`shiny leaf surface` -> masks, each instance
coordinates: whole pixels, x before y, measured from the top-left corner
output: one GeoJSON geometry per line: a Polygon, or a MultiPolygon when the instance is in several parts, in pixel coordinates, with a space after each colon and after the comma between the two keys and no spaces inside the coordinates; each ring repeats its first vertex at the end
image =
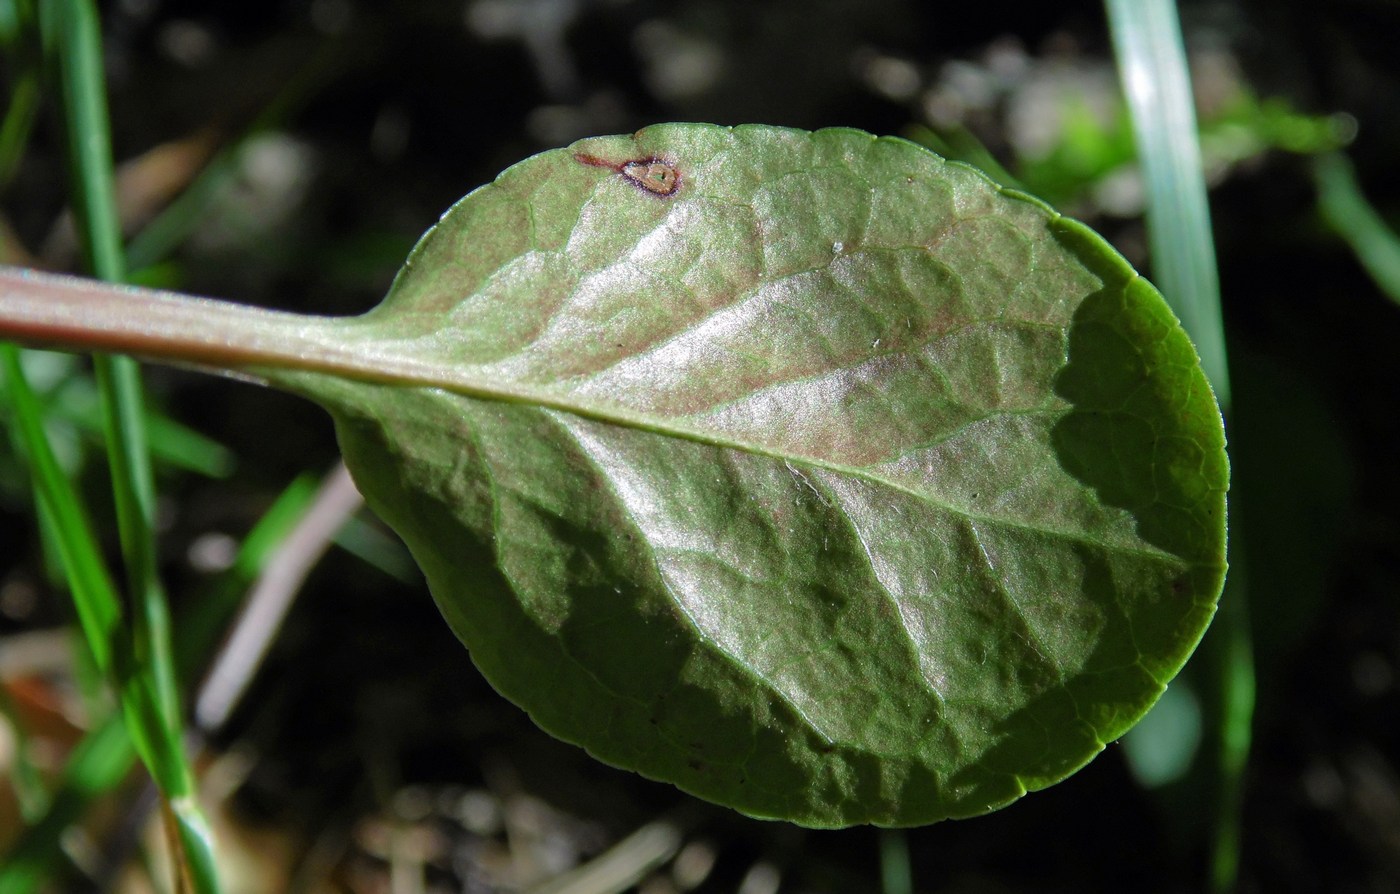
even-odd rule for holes
{"type": "Polygon", "coordinates": [[[856,132],[666,124],[629,136],[591,139],[523,161],[463,200],[420,242],[381,307],[335,324],[338,343],[389,370],[380,379],[274,369],[267,376],[328,406],[360,489],[415,552],[444,614],[484,674],[547,730],[602,758],[751,814],[819,826],[920,823],[985,812],[1066,777],[1138,720],[1185,661],[1212,616],[1223,579],[1226,466],[1219,413],[1190,344],[1157,292],[1087,228],[909,143],[856,132]]]}

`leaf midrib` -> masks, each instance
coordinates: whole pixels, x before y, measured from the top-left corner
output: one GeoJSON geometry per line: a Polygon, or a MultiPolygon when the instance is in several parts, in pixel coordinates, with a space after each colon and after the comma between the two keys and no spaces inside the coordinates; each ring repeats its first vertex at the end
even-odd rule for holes
{"type": "MultiPolygon", "coordinates": [[[[791,462],[890,488],[937,509],[974,521],[1063,539],[1114,554],[1179,563],[1188,568],[1215,567],[1218,563],[1188,558],[1144,545],[1138,548],[1106,543],[1078,531],[1050,528],[977,512],[944,501],[863,467],[849,465],[823,457],[782,451],[759,443],[729,437],[694,426],[604,402],[573,400],[530,386],[484,382],[474,377],[446,375],[441,365],[387,352],[368,354],[361,348],[352,351],[344,347],[344,339],[335,339],[316,364],[289,364],[256,370],[271,382],[320,402],[334,400],[333,391],[308,386],[295,372],[299,370],[388,387],[430,387],[464,398],[525,406],[556,412],[637,431],[747,453],[780,462],[791,462]]],[[[352,402],[340,401],[341,408],[351,414],[364,412],[352,402]]],[[[344,320],[323,320],[328,323],[344,323],[344,320]]]]}
{"type": "Polygon", "coordinates": [[[320,378],[392,386],[435,388],[467,398],[529,406],[644,432],[795,463],[891,488],[939,509],[972,520],[1061,538],[1116,554],[1180,563],[1186,568],[1222,568],[1222,558],[1188,558],[1158,549],[1107,544],[1078,531],[1063,531],[976,512],[943,501],[869,470],[810,455],[790,453],[614,405],[570,399],[533,387],[483,381],[473,376],[454,376],[439,363],[424,361],[400,352],[386,351],[372,343],[373,317],[328,318],[265,310],[221,301],[129,287],[119,288],[24,270],[19,277],[0,275],[0,288],[6,303],[7,332],[14,337],[77,350],[108,350],[234,374],[259,376],[270,384],[352,413],[361,413],[352,400],[341,399],[320,378]]]}

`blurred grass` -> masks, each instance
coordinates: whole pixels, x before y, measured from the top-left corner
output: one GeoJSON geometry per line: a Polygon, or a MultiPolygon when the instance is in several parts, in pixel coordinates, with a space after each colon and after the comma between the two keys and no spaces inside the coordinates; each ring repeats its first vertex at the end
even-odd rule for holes
{"type": "MultiPolygon", "coordinates": [[[[93,360],[102,406],[119,530],[131,605],[124,610],[95,547],[91,529],[71,487],[48,447],[37,401],[28,386],[15,349],[6,347],[3,360],[25,450],[34,466],[42,502],[55,517],[64,563],[90,649],[119,693],[128,734],[166,800],[172,837],[178,842],[182,867],[174,870],[202,894],[218,892],[211,842],[194,796],[194,775],[184,753],[180,703],[173,664],[168,605],[157,573],[154,534],[154,494],[139,368],[130,358],[99,356],[93,360]]],[[[100,29],[96,7],[86,0],[59,0],[39,6],[37,23],[46,67],[61,109],[72,174],[72,198],[81,239],[91,271],[100,278],[119,283],[124,278],[125,264],[118,221],[100,29]]]]}
{"type": "MultiPolygon", "coordinates": [[[[128,357],[97,355],[92,360],[99,391],[129,597],[133,600],[130,633],[133,639],[133,655],[155,690],[165,728],[159,736],[179,742],[179,701],[171,663],[168,607],[156,569],[154,537],[154,489],[145,424],[143,387],[138,364],[128,357]]],[[[50,63],[60,94],[72,175],[72,193],[79,232],[91,272],[109,282],[124,282],[126,266],[116,205],[116,190],[107,114],[100,27],[95,6],[85,0],[67,0],[42,7],[49,20],[42,25],[55,33],[50,63]]],[[[178,765],[151,769],[182,789],[188,787],[188,770],[178,765]]]]}
{"type": "MultiPolygon", "coordinates": [[[[1174,0],[1105,0],[1113,39],[1147,191],[1147,222],[1154,279],[1197,347],[1205,371],[1228,419],[1231,406],[1231,392],[1216,260],[1190,77],[1174,0]]],[[[1206,695],[1214,710],[1207,727],[1214,749],[1213,837],[1208,875],[1212,891],[1232,891],[1238,882],[1245,773],[1251,744],[1255,688],[1252,647],[1241,557],[1236,549],[1216,619],[1204,638],[1201,658],[1211,671],[1206,695]]]]}
{"type": "MultiPolygon", "coordinates": [[[[26,382],[19,351],[5,344],[3,361],[8,413],[23,455],[39,457],[43,488],[35,507],[42,528],[60,548],[60,572],[68,578],[97,667],[118,688],[129,728],[102,722],[75,752],[47,812],[40,810],[48,797],[22,762],[18,782],[28,813],[44,815],[22,835],[0,867],[0,891],[30,890],[52,877],[62,853],[59,840],[95,796],[106,793],[123,778],[138,752],[170,805],[168,820],[188,864],[178,871],[202,891],[218,890],[211,844],[194,799],[193,773],[184,751],[166,598],[155,570],[154,495],[147,440],[153,434],[158,456],[208,475],[227,475],[233,456],[220,445],[163,416],[145,411],[138,365],[126,357],[95,357],[96,393],[74,359],[65,357],[53,393],[40,400],[26,382]],[[44,416],[49,412],[78,429],[90,431],[99,405],[110,460],[131,604],[123,604],[103,563],[70,476],[49,447],[44,416]]],[[[88,266],[102,279],[122,281],[128,260],[121,244],[103,79],[99,21],[93,3],[64,0],[35,9],[24,0],[0,0],[0,41],[12,66],[23,63],[0,128],[0,182],[7,182],[18,169],[39,108],[39,62],[43,60],[50,99],[57,99],[70,154],[75,215],[88,266]]],[[[182,626],[181,667],[189,674],[205,663],[251,579],[307,508],[314,486],[300,480],[277,502],[241,547],[234,566],[182,626]]],[[[216,191],[226,185],[239,144],[229,149],[142,232],[137,262],[155,264],[187,236],[216,191]]],[[[327,57],[318,57],[289,82],[255,122],[251,132],[274,123],[302,100],[325,73],[327,57]]],[[[381,565],[402,575],[404,557],[375,530],[361,530],[347,542],[381,565]]]]}
{"type": "MultiPolygon", "coordinates": [[[[82,817],[93,800],[113,790],[128,774],[136,757],[121,719],[113,715],[90,731],[70,756],[45,812],[27,826],[9,851],[0,858],[0,890],[8,894],[27,894],[60,874],[59,864],[64,858],[61,842],[68,829],[82,817]]],[[[302,475],[289,484],[245,536],[230,566],[212,582],[208,592],[196,603],[190,617],[181,619],[176,665],[181,679],[190,679],[201,670],[241,602],[241,596],[266,567],[272,555],[306,514],[317,491],[314,476],[302,475]]],[[[0,351],[13,350],[7,346],[0,346],[0,351]]]]}
{"type": "Polygon", "coordinates": [[[38,116],[40,95],[40,82],[35,51],[28,37],[33,31],[34,13],[29,0],[6,0],[0,3],[0,46],[9,60],[8,64],[13,70],[14,82],[10,90],[8,106],[0,122],[0,189],[10,184],[18,170],[18,164],[38,116]]]}
{"type": "Polygon", "coordinates": [[[161,262],[185,241],[207,218],[211,210],[238,176],[242,155],[253,140],[276,129],[305,104],[343,62],[339,48],[327,47],[310,57],[281,87],[275,96],[260,109],[235,140],[217,150],[191,182],[164,208],[132,237],[126,251],[127,261],[134,270],[144,271],[161,262]]]}
{"type": "Polygon", "coordinates": [[[1393,301],[1400,305],[1400,239],[1365,197],[1356,178],[1355,170],[1348,159],[1339,152],[1321,155],[1313,161],[1312,172],[1318,195],[1319,209],[1324,220],[1350,247],[1363,267],[1382,292],[1393,301]]]}
{"type": "MultiPolygon", "coordinates": [[[[43,427],[39,405],[28,385],[20,365],[18,348],[0,343],[0,363],[4,369],[4,382],[16,422],[13,434],[33,470],[36,502],[53,522],[44,526],[59,554],[85,639],[97,667],[110,679],[115,679],[134,731],[139,736],[158,724],[150,693],[139,680],[122,681],[119,677],[130,658],[123,655],[126,644],[120,635],[121,606],[102,559],[87,514],[49,446],[43,427]]],[[[118,731],[104,733],[100,742],[86,743],[98,737],[90,735],[71,761],[72,773],[39,822],[29,828],[0,868],[0,890],[19,892],[35,890],[45,879],[50,863],[60,852],[61,836],[86,803],[83,792],[111,788],[124,773],[112,739],[119,734],[128,753],[132,749],[124,729],[114,720],[109,725],[118,731]]],[[[155,747],[144,737],[141,743],[149,754],[155,747]]]]}
{"type": "Polygon", "coordinates": [[[45,529],[54,535],[53,544],[62,561],[85,639],[98,666],[106,671],[114,666],[114,653],[121,649],[118,634],[122,608],[104,563],[87,513],[52,450],[44,430],[40,406],[29,386],[20,363],[19,350],[10,344],[0,344],[0,367],[3,371],[8,402],[14,414],[14,436],[30,467],[34,481],[36,501],[54,522],[45,529]]]}
{"type": "MultiPolygon", "coordinates": [[[[904,136],[944,156],[974,165],[1002,185],[1034,194],[1063,211],[1085,214],[1136,215],[1133,190],[1123,190],[1122,175],[1131,174],[1139,161],[1128,103],[1115,102],[1105,109],[1090,109],[1082,97],[1067,89],[1043,115],[1058,122],[1061,130],[1054,141],[1034,152],[1015,142],[1009,148],[1013,156],[1004,164],[965,126],[949,123],[936,128],[918,122],[905,128],[904,136]]],[[[1288,100],[1278,97],[1260,98],[1245,83],[1234,83],[1229,99],[1204,111],[1196,122],[1202,167],[1218,176],[1232,167],[1260,160],[1272,150],[1312,156],[1335,152],[1354,138],[1357,124],[1350,115],[1308,115],[1297,110],[1288,100]]]]}
{"type": "Polygon", "coordinates": [[[882,894],[911,894],[914,890],[907,834],[903,829],[881,829],[879,842],[882,894]]]}

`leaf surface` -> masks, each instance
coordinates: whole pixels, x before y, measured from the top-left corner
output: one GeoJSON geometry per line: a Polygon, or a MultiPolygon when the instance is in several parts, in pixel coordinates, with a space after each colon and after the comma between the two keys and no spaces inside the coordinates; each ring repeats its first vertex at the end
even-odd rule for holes
{"type": "Polygon", "coordinates": [[[1087,228],[912,144],[853,131],[664,124],[629,136],[591,139],[523,161],[458,203],[418,245],[380,308],[335,325],[335,338],[361,355],[416,374],[358,378],[273,369],[266,375],[330,408],[350,467],[371,505],[400,532],[425,570],[441,610],[487,678],[546,729],[604,759],[748,813],[823,827],[865,823],[905,825],[983,813],[1066,777],[1139,719],[1189,655],[1212,616],[1223,579],[1226,465],[1220,416],[1191,345],[1157,292],[1087,228]]]}

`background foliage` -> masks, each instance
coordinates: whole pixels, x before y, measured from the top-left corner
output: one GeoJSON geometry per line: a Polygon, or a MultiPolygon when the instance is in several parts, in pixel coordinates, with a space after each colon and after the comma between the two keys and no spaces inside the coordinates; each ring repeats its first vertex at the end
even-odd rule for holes
{"type": "MultiPolygon", "coordinates": [[[[306,312],[355,313],[376,303],[415,238],[455,199],[522,156],[592,133],[623,132],[659,120],[754,121],[810,128],[838,124],[909,136],[999,172],[1103,231],[1137,266],[1148,269],[1132,155],[1100,4],[986,4],[952,17],[916,0],[733,1],[493,0],[375,4],[336,0],[250,4],[129,0],[103,8],[115,153],[128,167],[123,204],[133,276],[142,282],[306,312]]],[[[1232,511],[1248,561],[1260,692],[1240,854],[1245,885],[1268,890],[1393,890],[1400,882],[1400,729],[1396,728],[1400,558],[1397,473],[1400,311],[1384,291],[1387,231],[1400,211],[1398,9],[1387,3],[1252,2],[1183,5],[1212,197],[1234,387],[1232,511]],[[1350,139],[1346,152],[1375,220],[1357,212],[1346,165],[1312,158],[1350,139]]],[[[202,786],[221,794],[226,846],[254,887],[278,887],[291,875],[309,887],[363,891],[404,871],[469,890],[528,887],[640,830],[671,829],[647,854],[679,854],[645,882],[651,892],[686,888],[680,861],[714,859],[700,890],[869,890],[880,876],[878,832],[811,832],[745,820],[593,761],[545,737],[480,681],[393,543],[363,519],[311,574],[249,695],[217,736],[202,786]]],[[[990,817],[909,832],[909,865],[917,890],[1196,889],[1205,875],[1206,833],[1190,763],[1191,688],[1186,684],[1155,764],[1138,748],[1112,748],[1073,779],[990,817]]],[[[330,468],[337,456],[328,418],[291,397],[174,371],[148,371],[157,408],[187,425],[155,440],[163,575],[175,605],[177,640],[193,641],[205,607],[237,600],[224,568],[240,540],[297,476],[330,468]]],[[[0,451],[0,670],[9,710],[29,732],[30,762],[18,761],[8,731],[0,748],[6,776],[45,775],[83,723],[83,683],[26,647],[69,619],[33,530],[26,483],[0,451]]],[[[19,149],[0,131],[0,155],[17,152],[2,193],[4,259],[72,269],[78,257],[55,107],[36,102],[33,131],[19,149]]],[[[31,372],[60,417],[52,426],[99,519],[112,513],[82,365],[45,357],[31,372]]],[[[7,52],[0,69],[8,123],[28,101],[19,58],[7,52]]],[[[103,879],[104,856],[124,853],[100,821],[79,866],[103,879]]],[[[104,802],[119,827],[142,788],[136,779],[104,802]]],[[[15,803],[0,811],[0,848],[16,833],[15,803]]],[[[887,856],[906,842],[883,838],[887,856]]]]}

